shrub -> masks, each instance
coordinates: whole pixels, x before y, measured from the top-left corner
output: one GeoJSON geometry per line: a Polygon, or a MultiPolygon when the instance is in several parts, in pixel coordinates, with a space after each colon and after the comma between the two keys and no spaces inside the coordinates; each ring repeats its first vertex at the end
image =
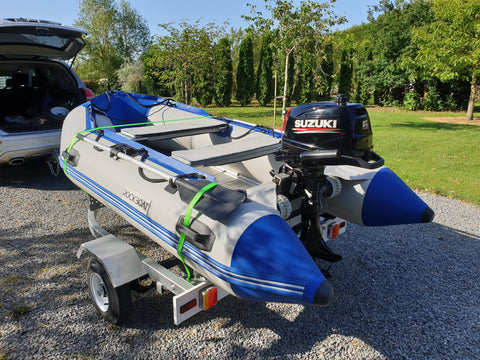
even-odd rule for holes
{"type": "Polygon", "coordinates": [[[416,92],[410,91],[405,94],[403,102],[403,105],[406,110],[413,111],[421,109],[421,100],[419,96],[416,92]]]}
{"type": "Polygon", "coordinates": [[[428,90],[427,96],[424,99],[424,106],[425,110],[430,111],[441,111],[443,108],[443,103],[439,93],[435,87],[430,86],[428,90]]]}

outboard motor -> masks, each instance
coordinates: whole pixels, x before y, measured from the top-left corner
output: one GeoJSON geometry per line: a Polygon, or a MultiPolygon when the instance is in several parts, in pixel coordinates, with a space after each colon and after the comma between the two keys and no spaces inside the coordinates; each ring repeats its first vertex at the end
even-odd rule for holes
{"type": "Polygon", "coordinates": [[[335,102],[324,102],[301,105],[290,109],[286,114],[283,124],[282,155],[285,160],[295,163],[303,163],[314,161],[323,165],[341,165],[347,164],[371,169],[383,166],[383,159],[373,152],[372,135],[370,120],[366,109],[362,104],[348,103],[346,96],[341,94],[336,97],[335,102]]]}
{"type": "Polygon", "coordinates": [[[299,236],[312,257],[319,258],[332,262],[340,260],[342,257],[332,252],[323,239],[325,233],[322,224],[338,217],[366,226],[387,225],[432,221],[434,212],[399,178],[389,169],[383,166],[385,161],[373,151],[371,123],[366,109],[362,104],[348,103],[346,96],[339,94],[333,102],[323,102],[300,105],[292,108],[286,113],[282,126],[282,148],[276,155],[277,160],[286,162],[277,173],[272,174],[277,185],[277,192],[288,199],[292,206],[292,212],[287,220],[299,236]],[[354,173],[353,177],[332,176],[332,172],[341,172],[343,167],[338,165],[349,165],[349,174],[354,173]],[[331,170],[326,174],[326,166],[331,170]]]}

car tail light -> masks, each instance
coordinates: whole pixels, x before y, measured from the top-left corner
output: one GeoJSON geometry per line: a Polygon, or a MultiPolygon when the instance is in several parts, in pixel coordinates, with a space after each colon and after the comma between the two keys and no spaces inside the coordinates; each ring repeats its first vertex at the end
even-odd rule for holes
{"type": "Polygon", "coordinates": [[[86,101],[89,101],[95,96],[92,90],[88,88],[84,88],[83,90],[84,92],[86,101]]]}

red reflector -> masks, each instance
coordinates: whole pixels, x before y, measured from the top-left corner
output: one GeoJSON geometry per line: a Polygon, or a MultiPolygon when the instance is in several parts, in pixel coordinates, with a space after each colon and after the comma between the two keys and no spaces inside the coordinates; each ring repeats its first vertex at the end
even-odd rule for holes
{"type": "Polygon", "coordinates": [[[197,301],[198,300],[194,299],[185,304],[180,307],[180,314],[183,314],[189,310],[197,306],[197,301]]]}
{"type": "Polygon", "coordinates": [[[202,292],[203,298],[203,309],[206,310],[212,307],[217,304],[218,300],[218,291],[216,287],[212,287],[202,292]]]}

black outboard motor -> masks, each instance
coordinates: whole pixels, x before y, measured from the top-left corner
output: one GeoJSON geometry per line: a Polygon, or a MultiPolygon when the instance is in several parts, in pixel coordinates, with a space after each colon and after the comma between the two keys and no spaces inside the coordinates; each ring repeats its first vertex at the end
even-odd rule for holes
{"type": "Polygon", "coordinates": [[[297,163],[315,161],[325,165],[336,165],[346,164],[368,168],[375,168],[383,165],[383,159],[373,152],[371,123],[367,111],[362,104],[348,103],[346,96],[341,94],[336,97],[335,102],[325,102],[300,105],[290,109],[286,114],[283,125],[282,151],[279,158],[297,163]]]}
{"type": "Polygon", "coordinates": [[[326,165],[351,165],[371,169],[382,166],[384,162],[382,158],[373,152],[371,124],[367,111],[364,106],[360,104],[348,103],[345,95],[338,95],[334,102],[323,102],[300,105],[292,108],[287,112],[282,126],[283,133],[282,148],[277,154],[277,160],[282,160],[287,164],[280,169],[278,174],[274,174],[274,180],[277,184],[277,191],[288,199],[294,206],[290,219],[301,219],[298,223],[294,223],[292,227],[297,233],[312,257],[319,258],[332,262],[340,260],[341,256],[332,252],[322,238],[322,232],[319,222],[320,216],[324,219],[335,218],[331,215],[322,213],[322,200],[337,196],[341,190],[341,183],[339,179],[324,175],[324,169],[326,165]]]}

